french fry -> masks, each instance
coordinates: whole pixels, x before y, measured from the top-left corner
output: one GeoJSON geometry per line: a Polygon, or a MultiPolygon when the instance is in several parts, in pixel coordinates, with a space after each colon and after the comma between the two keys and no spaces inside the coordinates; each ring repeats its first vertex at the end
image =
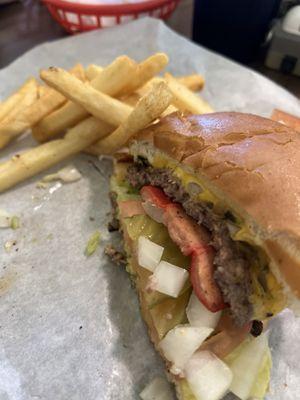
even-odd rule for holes
{"type": "Polygon", "coordinates": [[[300,118],[288,113],[278,109],[274,109],[272,115],[271,114],[271,119],[284,124],[300,132],[300,118]]]}
{"type": "MultiPolygon", "coordinates": [[[[32,79],[30,89],[20,102],[15,107],[0,123],[0,148],[4,147],[14,139],[20,135],[50,113],[66,102],[66,98],[51,88],[41,85],[37,86],[36,81],[32,79]]],[[[69,72],[80,79],[85,78],[83,68],[81,64],[76,64],[69,72]]]]}
{"type": "Polygon", "coordinates": [[[164,78],[159,77],[155,77],[151,79],[147,82],[147,83],[137,89],[136,91],[126,95],[123,95],[119,97],[121,101],[129,105],[134,106],[135,106],[140,98],[145,95],[149,93],[154,85],[160,82],[165,82],[164,78]]]}
{"type": "MultiPolygon", "coordinates": [[[[146,95],[153,86],[154,85],[156,85],[161,82],[166,82],[165,79],[164,79],[160,77],[154,77],[145,85],[139,89],[138,89],[137,93],[141,96],[142,96],[146,95]]],[[[161,115],[161,117],[163,117],[177,111],[179,109],[172,104],[170,104],[164,111],[161,115]]]]}
{"type": "MultiPolygon", "coordinates": [[[[67,129],[75,125],[89,115],[87,111],[81,106],[70,101],[68,101],[63,107],[55,111],[46,117],[35,126],[32,130],[33,135],[36,140],[40,142],[44,142],[61,134],[67,129]]],[[[122,56],[113,61],[110,65],[103,69],[102,73],[100,74],[90,82],[91,86],[99,91],[112,96],[116,95],[125,86],[129,83],[136,69],[136,65],[132,60],[125,56],[122,56]]]]}
{"type": "Polygon", "coordinates": [[[0,165],[0,192],[6,190],[46,169],[71,156],[83,150],[94,142],[111,132],[113,128],[107,124],[98,120],[93,117],[89,117],[68,131],[64,138],[51,141],[38,146],[22,153],[14,156],[9,160],[0,165]]]}
{"type": "Polygon", "coordinates": [[[212,107],[208,103],[188,89],[184,85],[180,83],[174,78],[170,74],[166,74],[165,78],[172,93],[174,98],[172,103],[179,109],[183,111],[188,111],[195,114],[201,114],[213,112],[212,107]]]}
{"type": "MultiPolygon", "coordinates": [[[[69,70],[70,73],[75,76],[82,81],[86,80],[85,72],[82,65],[78,63],[74,67],[69,70]]],[[[38,98],[40,98],[51,94],[54,98],[54,93],[58,93],[53,90],[53,89],[46,85],[39,85],[38,88],[38,98]]],[[[57,98],[61,98],[63,97],[59,94],[58,94],[57,98]]],[[[59,99],[57,102],[59,103],[59,99]]],[[[64,100],[66,101],[65,97],[64,100]]],[[[61,104],[57,105],[60,106],[61,104]]],[[[53,110],[49,111],[50,112],[53,110]]]]}
{"type": "MultiPolygon", "coordinates": [[[[203,88],[204,84],[204,79],[201,75],[195,74],[191,75],[189,75],[173,78],[177,80],[180,84],[184,85],[187,88],[192,91],[198,91],[203,88]]],[[[159,81],[163,81],[163,78],[158,77],[154,77],[147,83],[142,87],[138,89],[138,93],[142,95],[146,93],[154,83],[158,83],[159,81]]],[[[173,76],[167,73],[165,75],[167,78],[173,76]]]]}
{"type": "Polygon", "coordinates": [[[134,107],[137,103],[140,98],[141,97],[139,93],[135,92],[134,92],[129,95],[120,97],[119,100],[128,105],[132,107],[134,107]]]}
{"type": "Polygon", "coordinates": [[[9,122],[14,120],[25,107],[27,107],[33,103],[38,97],[37,81],[33,78],[29,78],[25,84],[24,85],[22,91],[22,96],[19,100],[14,106],[6,115],[2,120],[1,123],[0,121],[1,126],[9,122]]]}
{"type": "Polygon", "coordinates": [[[30,78],[14,93],[11,95],[6,99],[1,102],[0,107],[0,123],[10,112],[19,102],[23,96],[27,89],[28,85],[31,85],[31,78],[30,78]]]}
{"type": "MultiPolygon", "coordinates": [[[[157,77],[153,78],[142,87],[137,90],[137,91],[132,93],[128,95],[121,96],[120,100],[125,103],[131,106],[135,106],[140,97],[145,94],[149,92],[153,84],[160,82],[165,80],[162,78],[157,77]]],[[[204,78],[200,75],[194,74],[192,75],[188,75],[175,78],[182,84],[192,91],[198,91],[202,88],[204,83],[204,78]]],[[[167,108],[163,114],[176,111],[178,109],[172,105],[167,108]]]]}
{"type": "MultiPolygon", "coordinates": [[[[40,85],[37,89],[37,100],[27,104],[21,101],[20,104],[15,111],[13,115],[9,114],[0,124],[0,149],[4,147],[13,140],[53,111],[66,102],[66,98],[59,93],[49,87],[40,85]]],[[[82,80],[84,71],[81,64],[77,64],[69,71],[77,77],[82,80]]]]}
{"type": "Polygon", "coordinates": [[[144,85],[137,89],[136,93],[137,93],[141,96],[143,96],[149,92],[153,86],[154,85],[159,83],[160,82],[166,82],[166,80],[164,78],[156,76],[150,80],[144,85]]]}
{"type": "Polygon", "coordinates": [[[86,78],[85,71],[82,65],[83,64],[77,63],[75,66],[70,69],[70,73],[83,82],[87,80],[86,78]]]}
{"type": "Polygon", "coordinates": [[[49,85],[61,93],[75,103],[83,107],[87,112],[100,119],[114,126],[120,125],[128,116],[133,108],[111,97],[96,90],[88,83],[83,83],[63,69],[53,67],[46,70],[42,70],[40,73],[41,78],[49,85]]]}
{"type": "Polygon", "coordinates": [[[85,71],[85,74],[88,80],[91,81],[99,75],[99,73],[103,71],[103,68],[100,66],[93,64],[89,64],[85,71]]]}
{"type": "Polygon", "coordinates": [[[164,117],[170,114],[178,111],[178,108],[171,104],[166,108],[166,109],[161,115],[161,117],[164,117]]]}
{"type": "Polygon", "coordinates": [[[48,87],[49,86],[43,85],[39,85],[38,88],[38,97],[39,99],[44,96],[48,94],[50,90],[51,91],[53,90],[48,87]]]}
{"type": "Polygon", "coordinates": [[[149,57],[139,64],[138,64],[136,72],[133,78],[128,85],[124,87],[120,95],[128,94],[133,92],[137,89],[143,86],[152,78],[162,70],[167,65],[169,60],[167,55],[164,53],[157,53],[149,57]]]}
{"type": "Polygon", "coordinates": [[[198,74],[194,74],[190,75],[183,76],[179,77],[176,77],[177,81],[185,86],[192,91],[200,91],[203,87],[205,82],[204,77],[198,74]]]}
{"type": "Polygon", "coordinates": [[[27,91],[20,100],[5,118],[1,121],[0,126],[0,149],[4,148],[5,146],[17,136],[24,131],[22,121],[20,124],[16,122],[20,115],[22,115],[24,111],[36,101],[38,95],[37,84],[36,80],[32,79],[29,83],[27,87],[27,91]]]}
{"type": "MultiPolygon", "coordinates": [[[[127,104],[131,106],[135,106],[141,97],[136,92],[128,96],[121,100],[126,104],[127,104]]],[[[171,113],[178,111],[178,108],[177,108],[171,104],[166,109],[161,115],[161,117],[163,117],[171,113]]]]}
{"type": "MultiPolygon", "coordinates": [[[[166,82],[165,79],[164,79],[160,77],[155,77],[152,79],[145,85],[137,91],[141,96],[144,95],[151,90],[152,87],[160,82],[166,82]]],[[[178,111],[178,108],[172,104],[170,104],[161,115],[161,117],[163,117],[172,113],[178,111]]]]}
{"type": "Polygon", "coordinates": [[[126,56],[120,56],[114,60],[111,64],[102,70],[102,73],[99,73],[91,82],[91,86],[97,90],[114,97],[119,95],[119,94],[132,78],[136,70],[137,66],[136,62],[126,56]]]}
{"type": "Polygon", "coordinates": [[[102,140],[98,141],[93,147],[93,150],[99,154],[113,154],[119,149],[126,145],[132,136],[158,118],[164,110],[168,107],[172,100],[172,95],[168,87],[164,82],[161,82],[156,85],[154,85],[152,89],[148,94],[141,98],[129,116],[112,134],[102,140]]]}
{"type": "MultiPolygon", "coordinates": [[[[83,150],[96,141],[108,135],[112,130],[111,126],[93,117],[89,117],[68,131],[63,139],[58,139],[45,143],[23,153],[15,156],[0,165],[0,193],[8,189],[30,177],[83,150]]],[[[166,84],[160,83],[152,89],[152,91],[141,99],[128,117],[110,136],[110,140],[98,142],[98,146],[103,154],[113,152],[124,145],[130,138],[133,135],[157,118],[168,106],[172,100],[172,95],[166,84]]]]}
{"type": "Polygon", "coordinates": [[[10,142],[39,121],[53,110],[55,110],[58,106],[58,104],[65,102],[65,98],[57,92],[52,89],[48,87],[45,95],[40,98],[27,107],[24,107],[14,119],[4,121],[4,123],[0,124],[0,148],[4,147],[10,142]]]}

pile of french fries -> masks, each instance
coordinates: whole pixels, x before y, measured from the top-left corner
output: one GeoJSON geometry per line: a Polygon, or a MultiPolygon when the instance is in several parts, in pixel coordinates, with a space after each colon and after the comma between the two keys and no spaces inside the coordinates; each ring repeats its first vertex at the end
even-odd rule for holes
{"type": "Polygon", "coordinates": [[[194,92],[201,90],[204,84],[204,78],[197,74],[176,78],[167,73],[162,77],[156,76],[168,65],[168,56],[163,53],[157,53],[139,63],[126,56],[121,56],[105,67],[90,64],[85,70],[82,65],[78,64],[68,71],[54,67],[39,72],[42,83],[33,78],[28,79],[22,87],[0,104],[0,148],[1,150],[23,134],[32,134],[38,143],[36,147],[15,155],[10,159],[0,164],[0,193],[17,184],[78,153],[84,151],[96,155],[112,155],[125,146],[133,135],[155,121],[161,116],[177,110],[200,114],[214,111],[211,107],[194,92]]]}

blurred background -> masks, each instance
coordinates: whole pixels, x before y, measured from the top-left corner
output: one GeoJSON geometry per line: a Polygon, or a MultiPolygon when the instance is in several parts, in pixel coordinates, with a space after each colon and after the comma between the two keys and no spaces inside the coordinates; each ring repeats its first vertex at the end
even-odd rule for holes
{"type": "Polygon", "coordinates": [[[0,68],[4,67],[31,48],[40,43],[94,29],[102,29],[148,15],[164,19],[171,28],[204,46],[252,68],[267,76],[300,97],[300,0],[144,0],[24,0],[18,1],[0,0],[0,68]]]}

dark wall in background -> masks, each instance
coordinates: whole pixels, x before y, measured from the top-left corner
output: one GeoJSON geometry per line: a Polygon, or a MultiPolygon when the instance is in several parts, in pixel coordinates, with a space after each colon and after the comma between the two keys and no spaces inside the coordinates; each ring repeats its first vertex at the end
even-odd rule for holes
{"type": "Polygon", "coordinates": [[[281,0],[195,0],[194,24],[193,29],[193,39],[204,46],[223,54],[238,61],[246,63],[253,61],[257,56],[260,46],[263,42],[268,31],[272,20],[277,15],[281,0]]]}

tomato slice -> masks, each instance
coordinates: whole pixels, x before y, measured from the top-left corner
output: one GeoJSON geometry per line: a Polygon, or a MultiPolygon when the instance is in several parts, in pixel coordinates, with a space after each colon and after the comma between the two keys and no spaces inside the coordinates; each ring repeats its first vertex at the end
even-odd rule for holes
{"type": "Polygon", "coordinates": [[[210,246],[206,246],[193,252],[191,265],[190,272],[191,282],[195,293],[198,298],[203,304],[206,308],[212,312],[216,312],[226,308],[226,304],[224,303],[222,294],[219,288],[214,279],[214,265],[213,267],[214,251],[210,246]]]}
{"type": "Polygon", "coordinates": [[[198,250],[203,250],[203,248],[208,246],[209,240],[209,235],[206,229],[200,226],[190,217],[186,214],[181,205],[174,203],[170,203],[166,208],[164,215],[164,222],[168,229],[171,238],[179,247],[184,255],[190,256],[198,250]]]}
{"type": "Polygon", "coordinates": [[[173,203],[164,193],[161,189],[148,185],[141,188],[141,195],[144,201],[149,202],[158,208],[163,210],[163,222],[166,226],[170,236],[174,243],[176,243],[184,255],[191,256],[191,260],[190,276],[192,285],[196,295],[206,308],[213,312],[216,312],[226,307],[220,290],[214,279],[214,268],[213,264],[214,252],[213,248],[209,245],[210,237],[208,231],[203,227],[199,225],[190,217],[185,212],[181,205],[177,203],[173,203]]]}
{"type": "Polygon", "coordinates": [[[166,196],[162,190],[156,187],[149,185],[142,187],[142,188],[140,192],[141,195],[143,200],[149,202],[155,206],[159,208],[165,209],[166,208],[168,204],[172,204],[172,201],[166,196]]]}

